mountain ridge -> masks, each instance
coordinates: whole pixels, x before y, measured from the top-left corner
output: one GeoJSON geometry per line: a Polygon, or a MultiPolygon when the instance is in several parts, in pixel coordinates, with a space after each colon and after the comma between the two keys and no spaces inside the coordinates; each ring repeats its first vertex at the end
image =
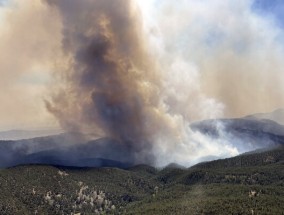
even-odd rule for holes
{"type": "MultiPolygon", "coordinates": [[[[125,145],[121,144],[110,138],[101,138],[93,140],[85,137],[77,133],[66,133],[53,136],[40,137],[29,139],[13,141],[0,141],[0,167],[3,168],[23,164],[41,163],[48,164],[49,157],[51,164],[57,164],[69,166],[73,166],[77,163],[78,166],[91,166],[98,167],[103,166],[105,158],[105,163],[110,164],[127,167],[135,164],[135,160],[134,156],[125,145]],[[116,153],[109,153],[111,148],[116,153]]],[[[200,132],[213,140],[221,138],[238,148],[241,153],[254,150],[261,148],[273,147],[279,144],[284,144],[284,126],[278,124],[270,120],[259,120],[242,118],[240,119],[230,119],[208,120],[192,123],[190,128],[195,132],[200,132]]],[[[212,155],[202,158],[202,160],[211,160],[219,158],[212,155]]]]}
{"type": "Polygon", "coordinates": [[[277,109],[272,112],[264,113],[258,113],[249,115],[244,118],[259,119],[268,119],[276,122],[282,125],[284,125],[284,108],[279,108],[281,109],[277,109]]]}

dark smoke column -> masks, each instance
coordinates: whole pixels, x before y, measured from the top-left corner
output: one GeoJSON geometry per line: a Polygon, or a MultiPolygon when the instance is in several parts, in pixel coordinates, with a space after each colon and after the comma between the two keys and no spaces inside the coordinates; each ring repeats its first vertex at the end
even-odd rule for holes
{"type": "MultiPolygon", "coordinates": [[[[56,75],[65,87],[54,93],[51,100],[47,102],[47,109],[57,117],[63,128],[70,131],[89,132],[95,132],[99,131],[130,151],[129,162],[137,163],[154,161],[151,152],[151,137],[154,132],[151,118],[156,112],[158,105],[158,82],[152,64],[148,58],[142,36],[141,25],[139,18],[139,11],[134,8],[131,0],[48,0],[49,5],[58,11],[62,20],[63,28],[63,34],[62,47],[68,61],[68,69],[56,75]]],[[[110,147],[110,153],[117,153],[112,151],[110,147]]]]}

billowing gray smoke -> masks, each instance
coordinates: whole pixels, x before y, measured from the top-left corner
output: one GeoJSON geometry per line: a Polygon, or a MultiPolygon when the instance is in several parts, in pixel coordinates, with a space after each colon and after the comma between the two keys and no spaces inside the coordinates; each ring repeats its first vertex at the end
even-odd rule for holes
{"type": "Polygon", "coordinates": [[[69,131],[78,131],[85,133],[99,132],[106,136],[113,138],[118,143],[127,148],[131,155],[129,159],[132,162],[151,161],[153,159],[151,153],[150,125],[147,125],[147,116],[158,104],[157,94],[153,86],[159,83],[155,80],[153,68],[145,50],[144,43],[141,38],[139,14],[132,5],[130,0],[117,1],[107,0],[86,0],[82,1],[72,0],[49,0],[48,3],[58,11],[63,23],[63,36],[62,47],[68,61],[67,69],[60,72],[59,79],[65,83],[64,87],[56,91],[51,100],[46,102],[48,110],[52,112],[59,120],[61,125],[69,131]]]}
{"type": "MultiPolygon", "coordinates": [[[[227,76],[235,78],[239,67],[233,68],[234,72],[225,75],[219,74],[220,69],[219,64],[229,64],[236,59],[224,60],[214,59],[214,67],[209,63],[205,66],[202,60],[191,61],[192,56],[182,53],[192,52],[194,56],[202,46],[193,49],[171,46],[177,41],[183,41],[183,37],[173,36],[179,32],[179,28],[173,28],[173,32],[167,32],[170,28],[166,25],[160,24],[161,28],[149,28],[149,24],[146,19],[141,19],[140,11],[136,7],[137,1],[127,0],[46,0],[48,9],[55,14],[50,20],[60,23],[57,27],[62,30],[60,39],[57,35],[54,40],[60,40],[62,45],[60,50],[56,49],[58,59],[55,59],[54,72],[55,82],[51,92],[51,98],[46,100],[46,107],[58,120],[62,127],[67,131],[78,132],[87,136],[107,137],[107,143],[99,145],[93,152],[95,156],[134,164],[141,163],[155,164],[159,166],[172,162],[190,165],[204,157],[213,156],[226,157],[236,155],[244,151],[256,148],[250,147],[240,137],[240,141],[234,141],[234,136],[229,134],[222,123],[218,123],[218,131],[221,135],[217,137],[191,129],[189,125],[194,120],[221,117],[228,101],[216,99],[216,96],[209,97],[203,88],[210,89],[211,81],[216,79],[218,87],[231,83],[227,76]],[[207,69],[214,73],[204,73],[207,69]]],[[[222,90],[222,94],[227,94],[230,101],[233,97],[230,92],[237,92],[241,87],[222,90]]],[[[234,107],[244,106],[242,102],[234,107]]],[[[219,53],[231,53],[226,50],[219,53]]],[[[180,16],[176,23],[180,22],[180,16]]],[[[227,71],[226,65],[223,71],[227,71]]]]}

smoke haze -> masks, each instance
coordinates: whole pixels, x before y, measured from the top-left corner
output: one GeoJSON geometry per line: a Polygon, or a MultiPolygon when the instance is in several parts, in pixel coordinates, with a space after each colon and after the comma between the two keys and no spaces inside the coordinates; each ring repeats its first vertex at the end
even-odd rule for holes
{"type": "Polygon", "coordinates": [[[1,94],[3,103],[11,105],[0,111],[4,115],[7,111],[19,114],[18,105],[22,105],[26,111],[25,117],[19,117],[26,125],[32,122],[56,124],[51,116],[55,117],[62,128],[70,132],[79,132],[112,139],[130,152],[129,161],[135,163],[145,162],[158,165],[174,162],[189,165],[204,157],[213,155],[223,157],[232,156],[244,151],[223,132],[222,124],[218,125],[220,138],[214,139],[191,129],[189,125],[193,121],[226,117],[237,117],[257,112],[265,112],[284,106],[283,53],[283,30],[274,24],[273,20],[253,12],[253,1],[200,1],[181,1],[177,3],[167,0],[163,1],[97,0],[46,0],[42,1],[30,0],[30,4],[14,0],[7,9],[2,9],[5,16],[4,24],[1,29],[0,58],[3,85],[7,93],[11,89],[15,98],[20,98],[17,94],[21,87],[21,98],[30,98],[23,101],[11,102],[11,98],[1,94]],[[29,87],[21,86],[28,81],[29,87]],[[32,76],[33,84],[29,83],[32,76]],[[35,97],[36,101],[30,102],[35,97]]]}
{"type": "Polygon", "coordinates": [[[60,22],[53,22],[48,19],[54,17],[54,13],[41,1],[31,1],[27,2],[21,1],[12,1],[5,7],[0,7],[0,72],[1,76],[0,83],[1,87],[0,96],[1,105],[0,106],[0,116],[1,120],[0,125],[0,130],[13,129],[19,129],[43,127],[52,127],[56,125],[55,121],[47,112],[43,100],[44,96],[48,93],[45,86],[49,84],[51,77],[49,72],[52,66],[54,58],[61,45],[60,39],[60,22]]]}

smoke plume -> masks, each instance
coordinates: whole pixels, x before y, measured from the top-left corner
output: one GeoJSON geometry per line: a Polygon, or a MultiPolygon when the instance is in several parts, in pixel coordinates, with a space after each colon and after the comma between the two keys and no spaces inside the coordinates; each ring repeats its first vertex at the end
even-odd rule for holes
{"type": "MultiPolygon", "coordinates": [[[[129,152],[129,162],[136,163],[144,162],[157,164],[161,165],[171,161],[181,162],[198,159],[203,156],[215,155],[222,156],[231,156],[239,153],[238,148],[226,137],[214,140],[198,132],[193,132],[189,126],[191,121],[223,116],[225,105],[221,101],[225,101],[226,105],[231,106],[231,91],[209,97],[207,90],[214,92],[216,82],[211,83],[211,75],[206,74],[203,62],[199,59],[189,61],[185,60],[185,56],[190,56],[187,49],[183,50],[174,46],[171,42],[180,41],[182,22],[176,26],[172,23],[174,29],[170,30],[166,24],[158,23],[156,28],[154,20],[142,20],[142,14],[135,2],[127,0],[119,1],[92,0],[79,1],[70,1],[64,0],[58,1],[48,0],[49,5],[58,12],[59,19],[62,23],[62,34],[63,66],[56,72],[57,82],[63,83],[54,92],[51,99],[46,102],[47,109],[57,117],[62,127],[69,131],[78,131],[85,134],[94,133],[98,135],[112,138],[116,144],[119,144],[129,152]],[[167,41],[170,35],[175,39],[167,41]],[[204,89],[204,80],[208,86],[204,89]],[[201,68],[205,73],[200,73],[201,68]]],[[[211,58],[208,62],[213,72],[218,68],[220,74],[213,77],[221,77],[222,86],[226,88],[235,74],[236,69],[232,69],[232,74],[222,74],[229,64],[225,61],[234,62],[222,58],[224,52],[221,52],[220,61],[224,63],[222,68],[211,64],[211,58]]],[[[202,46],[194,47],[189,44],[192,48],[197,49],[196,53],[202,52],[202,46]]],[[[176,14],[171,14],[171,19],[175,19],[176,14]]],[[[163,7],[167,8],[167,3],[163,3],[163,7]]],[[[109,149],[110,154],[117,153],[109,149]]],[[[234,107],[229,109],[235,113],[234,107]]],[[[215,58],[214,63],[220,62],[215,58]]]]}
{"type": "Polygon", "coordinates": [[[147,160],[151,162],[152,158],[151,151],[152,142],[151,138],[157,128],[156,122],[163,120],[159,113],[159,83],[154,66],[149,57],[143,40],[139,12],[129,0],[118,1],[93,0],[77,1],[66,1],[49,1],[49,4],[57,9],[63,22],[63,48],[68,61],[68,66],[66,70],[61,72],[60,77],[65,83],[64,89],[57,91],[52,100],[47,103],[47,108],[58,118],[61,125],[68,130],[86,133],[98,132],[103,135],[113,138],[119,144],[126,146],[133,156],[134,162],[141,162],[147,160]]]}
{"type": "Polygon", "coordinates": [[[99,151],[110,154],[106,156],[109,160],[113,157],[132,163],[147,163],[159,165],[175,162],[187,165],[200,161],[202,157],[213,156],[226,157],[235,155],[254,147],[247,147],[241,140],[233,141],[234,137],[227,134],[222,123],[217,123],[218,138],[214,138],[191,129],[190,125],[193,121],[226,117],[237,117],[256,112],[266,112],[284,106],[283,51],[283,30],[274,25],[272,20],[253,12],[252,5],[254,1],[198,1],[182,0],[177,3],[169,0],[158,1],[154,0],[141,1],[123,0],[30,0],[28,4],[18,0],[13,0],[13,5],[5,13],[5,25],[0,29],[1,83],[4,90],[0,94],[1,101],[9,106],[0,111],[6,118],[11,115],[17,120],[24,116],[34,122],[47,113],[43,108],[42,99],[49,113],[55,116],[62,128],[69,132],[81,133],[89,137],[109,137],[106,148],[101,147],[95,154],[100,156],[99,151]],[[14,83],[16,89],[3,83],[14,83]],[[32,87],[27,91],[23,83],[32,87]],[[23,107],[23,113],[19,114],[19,106],[23,107]],[[15,111],[22,117],[14,116],[15,111]],[[111,156],[117,153],[122,155],[111,156]]]}

